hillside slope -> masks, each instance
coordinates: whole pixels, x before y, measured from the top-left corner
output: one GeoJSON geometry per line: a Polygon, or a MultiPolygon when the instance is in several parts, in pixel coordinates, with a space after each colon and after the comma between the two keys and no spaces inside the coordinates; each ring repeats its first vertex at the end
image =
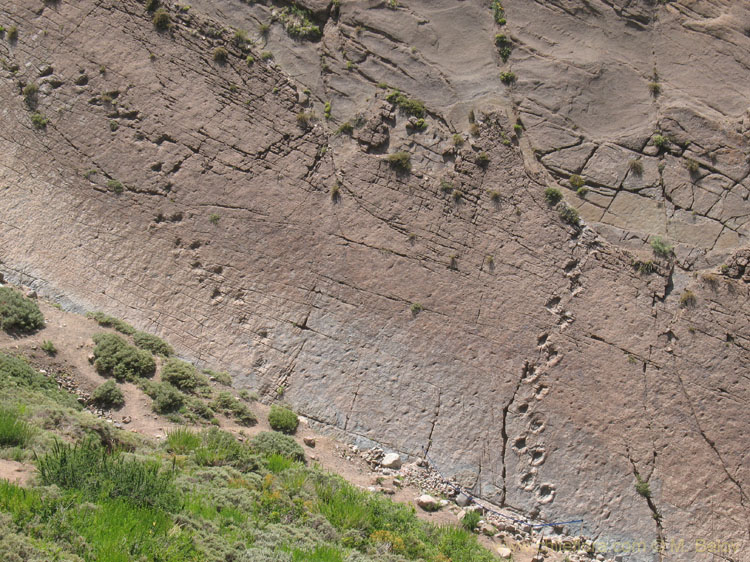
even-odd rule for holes
{"type": "MultiPolygon", "coordinates": [[[[694,245],[661,222],[631,223],[646,213],[639,205],[624,212],[629,222],[615,232],[585,202],[622,186],[596,180],[585,200],[564,189],[566,202],[550,204],[544,189],[573,172],[625,174],[631,156],[584,164],[549,163],[571,145],[550,132],[551,115],[537,110],[544,96],[545,73],[533,65],[546,56],[528,37],[550,9],[587,27],[579,2],[506,2],[507,28],[498,25],[484,2],[404,2],[393,11],[382,2],[343,2],[339,13],[326,3],[308,2],[324,32],[318,41],[288,37],[281,8],[231,1],[194,3],[189,10],[170,5],[171,30],[156,30],[144,5],[136,1],[0,2],[0,25],[18,27],[17,41],[3,41],[0,201],[1,267],[7,278],[30,285],[75,310],[102,309],[167,338],[184,356],[231,371],[237,386],[258,390],[268,402],[281,392],[300,412],[336,434],[417,456],[423,454],[477,494],[551,522],[584,518],[586,533],[610,540],[720,540],[749,545],[750,507],[747,496],[750,315],[746,241],[736,217],[747,216],[746,166],[721,172],[721,154],[738,163],[747,138],[731,134],[743,149],[720,151],[715,173],[733,178],[722,198],[740,197],[740,211],[720,218],[714,239],[702,234],[694,245]],[[387,100],[394,86],[425,102],[424,124],[403,112],[387,100]],[[519,36],[508,63],[503,62],[492,38],[506,29],[519,36]],[[411,172],[397,170],[384,157],[403,149],[410,151],[411,172]],[[655,256],[648,243],[654,233],[679,243],[655,256]],[[634,489],[638,477],[649,481],[652,498],[647,501],[634,489]],[[600,224],[575,224],[567,205],[600,224]],[[504,85],[499,71],[516,72],[516,85],[504,85]],[[35,111],[50,121],[37,129],[30,118],[35,111]],[[324,119],[324,102],[331,100],[331,121],[324,119]],[[254,46],[233,31],[245,29],[254,46]],[[514,131],[517,115],[527,130],[514,131]]],[[[682,149],[643,156],[645,169],[682,170],[682,149]]],[[[612,112],[602,110],[596,124],[566,124],[604,146],[615,137],[601,126],[612,112]]],[[[684,4],[709,5],[734,17],[727,2],[676,2],[660,7],[646,3],[668,22],[684,4]]],[[[647,142],[654,124],[644,121],[638,132],[647,142]]],[[[572,112],[592,116],[595,100],[572,112]]],[[[633,560],[659,559],[649,550],[633,560]]]]}

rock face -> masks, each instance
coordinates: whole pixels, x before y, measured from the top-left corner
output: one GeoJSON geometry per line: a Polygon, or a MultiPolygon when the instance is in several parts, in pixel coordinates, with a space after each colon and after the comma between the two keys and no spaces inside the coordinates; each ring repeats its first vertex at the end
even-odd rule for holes
{"type": "Polygon", "coordinates": [[[157,32],[142,4],[134,0],[39,2],[0,2],[0,24],[18,26],[18,40],[0,40],[0,100],[0,258],[4,276],[79,310],[101,309],[165,337],[185,356],[232,372],[236,386],[253,388],[270,401],[279,389],[313,423],[358,442],[421,457],[474,493],[547,521],[584,520],[583,531],[607,541],[642,541],[649,547],[632,560],[659,560],[653,541],[685,540],[691,560],[712,559],[694,548],[696,539],[737,546],[735,561],[750,553],[749,438],[750,291],[747,282],[747,79],[746,3],[721,1],[505,1],[507,25],[496,24],[484,1],[414,0],[393,11],[376,1],[343,2],[339,14],[310,2],[324,33],[318,42],[292,40],[279,19],[264,38],[254,31],[279,8],[230,0],[199,0],[188,10],[170,9],[172,29],[157,32]],[[582,200],[565,188],[565,199],[588,221],[577,227],[544,200],[545,187],[566,181],[575,172],[591,187],[582,200]],[[406,128],[409,117],[388,101],[380,81],[426,101],[425,129],[406,128]],[[657,234],[675,243],[675,256],[654,256],[646,242],[657,234]],[[393,169],[384,154],[408,150],[411,172],[393,169]],[[493,41],[498,33],[510,34],[515,46],[505,63],[493,41]],[[680,61],[694,48],[701,72],[686,73],[680,61]],[[653,99],[647,87],[655,64],[662,92],[653,99]],[[234,38],[234,27],[251,31],[252,46],[234,38]],[[637,478],[649,481],[649,499],[636,493],[637,478]],[[669,144],[657,149],[652,138],[657,126],[669,144]],[[224,64],[211,54],[221,45],[229,52],[224,64]],[[39,85],[35,96],[22,93],[30,82],[39,85]]]}

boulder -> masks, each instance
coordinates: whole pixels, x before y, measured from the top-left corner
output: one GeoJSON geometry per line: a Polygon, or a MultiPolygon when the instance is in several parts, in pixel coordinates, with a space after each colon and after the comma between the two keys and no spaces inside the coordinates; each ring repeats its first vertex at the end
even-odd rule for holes
{"type": "Polygon", "coordinates": [[[396,469],[400,468],[402,463],[399,453],[387,453],[383,458],[380,464],[383,468],[387,468],[396,469]]]}
{"type": "Polygon", "coordinates": [[[442,507],[439,500],[428,494],[423,494],[416,499],[416,502],[419,507],[426,511],[431,512],[439,510],[442,507]]]}

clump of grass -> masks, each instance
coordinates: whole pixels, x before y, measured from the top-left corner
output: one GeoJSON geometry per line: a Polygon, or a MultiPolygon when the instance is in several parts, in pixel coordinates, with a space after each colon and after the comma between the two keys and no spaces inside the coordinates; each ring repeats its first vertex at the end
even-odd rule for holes
{"type": "Polygon", "coordinates": [[[669,244],[661,238],[656,236],[651,240],[650,244],[655,255],[662,258],[670,258],[673,254],[673,246],[669,244]]]}
{"type": "Polygon", "coordinates": [[[104,497],[121,499],[134,505],[155,507],[171,511],[177,510],[180,504],[178,491],[174,484],[174,475],[171,471],[163,470],[158,462],[133,459],[125,459],[121,453],[107,451],[90,438],[73,446],[57,441],[49,452],[37,460],[37,468],[40,481],[45,485],[56,485],[61,488],[80,491],[90,501],[104,497]]]}
{"type": "Polygon", "coordinates": [[[241,29],[237,29],[234,34],[233,39],[234,44],[239,48],[243,48],[249,41],[247,34],[248,33],[241,29]]]}
{"type": "Polygon", "coordinates": [[[158,8],[155,12],[152,21],[153,25],[157,30],[161,31],[165,31],[171,28],[171,19],[167,11],[162,8],[158,8]]]}
{"type": "Polygon", "coordinates": [[[490,201],[495,204],[497,204],[500,202],[501,198],[500,192],[496,190],[490,190],[489,193],[490,201]]]}
{"type": "Polygon", "coordinates": [[[576,190],[576,194],[580,197],[583,198],[587,195],[589,191],[588,187],[584,186],[582,186],[576,190]]]}
{"type": "Polygon", "coordinates": [[[138,331],[133,336],[133,340],[136,346],[149,351],[155,354],[167,357],[175,353],[172,347],[161,339],[156,336],[144,332],[138,331]]]}
{"type": "Polygon", "coordinates": [[[0,287],[0,329],[10,333],[31,333],[44,327],[44,318],[36,302],[23,296],[17,291],[9,287],[0,287]]]}
{"type": "Polygon", "coordinates": [[[29,83],[22,89],[22,94],[27,105],[33,106],[36,100],[38,93],[39,87],[34,83],[29,83]]]}
{"type": "Polygon", "coordinates": [[[119,408],[125,405],[125,401],[124,396],[121,390],[114,381],[109,380],[96,388],[92,394],[91,398],[91,402],[99,407],[108,408],[119,408]]]}
{"type": "Polygon", "coordinates": [[[251,55],[248,55],[246,58],[246,63],[248,66],[252,66],[255,62],[255,58],[251,55]]]}
{"type": "Polygon", "coordinates": [[[34,431],[32,427],[28,423],[21,419],[21,411],[3,406],[0,406],[0,447],[25,447],[33,435],[34,431]]]}
{"type": "Polygon", "coordinates": [[[42,114],[42,113],[36,112],[32,113],[30,118],[33,126],[36,130],[46,129],[47,124],[49,123],[49,119],[42,114]]]}
{"type": "Polygon", "coordinates": [[[210,378],[214,380],[218,383],[223,386],[232,387],[233,383],[232,377],[229,373],[225,372],[218,372],[208,369],[202,371],[210,378]]]}
{"type": "Polygon", "coordinates": [[[689,158],[688,157],[685,161],[685,165],[690,174],[693,175],[697,174],[700,168],[699,164],[696,160],[689,158]]]}
{"type": "Polygon", "coordinates": [[[509,58],[512,51],[512,43],[508,36],[504,34],[495,34],[495,45],[499,48],[499,53],[504,62],[507,62],[508,58],[509,58]]]}
{"type": "Polygon", "coordinates": [[[407,127],[418,131],[422,131],[426,129],[428,125],[424,118],[419,118],[413,121],[407,122],[407,127]]]}
{"type": "Polygon", "coordinates": [[[581,176],[577,174],[572,174],[569,178],[570,185],[575,189],[578,189],[584,186],[585,182],[585,181],[582,176],[581,176]]]}
{"type": "Polygon", "coordinates": [[[324,109],[324,116],[326,120],[331,119],[332,113],[332,102],[328,100],[325,104],[324,109]]]}
{"type": "Polygon", "coordinates": [[[292,37],[299,39],[307,39],[314,40],[321,36],[321,28],[313,22],[310,12],[296,5],[283,8],[277,15],[278,19],[283,23],[288,34],[292,37]]]}
{"type": "Polygon", "coordinates": [[[174,453],[184,455],[196,450],[202,443],[202,439],[199,434],[185,427],[179,427],[167,432],[166,441],[166,446],[168,450],[174,453]]]}
{"type": "Polygon", "coordinates": [[[348,121],[343,123],[339,126],[339,127],[336,132],[338,134],[342,134],[351,135],[353,132],[353,125],[348,121]]]}
{"type": "Polygon", "coordinates": [[[478,524],[481,519],[481,514],[477,511],[468,511],[461,520],[462,526],[468,531],[473,531],[477,528],[478,524]]]}
{"type": "Polygon", "coordinates": [[[310,128],[315,120],[315,114],[312,112],[308,112],[302,111],[298,113],[296,118],[297,124],[300,128],[305,129],[310,128]]]}
{"type": "Polygon", "coordinates": [[[651,81],[648,85],[649,90],[652,96],[654,97],[658,97],[661,92],[662,89],[660,84],[656,81],[651,81]]]}
{"type": "Polygon", "coordinates": [[[261,59],[265,61],[273,60],[274,56],[272,52],[268,51],[263,51],[261,54],[261,59]]]}
{"type": "Polygon", "coordinates": [[[500,79],[503,84],[507,85],[511,85],[515,83],[517,79],[515,73],[511,71],[504,71],[500,73],[500,79]]]}
{"type": "Polygon", "coordinates": [[[640,475],[636,475],[636,481],[635,488],[637,493],[641,496],[645,498],[650,498],[651,494],[650,487],[648,482],[642,479],[640,475]]]}
{"type": "Polygon", "coordinates": [[[639,158],[635,158],[630,160],[628,165],[630,170],[634,175],[639,176],[643,175],[644,168],[642,160],[639,158]]]}
{"type": "Polygon", "coordinates": [[[411,170],[411,166],[410,153],[406,151],[400,151],[388,155],[385,160],[394,168],[399,171],[403,172],[407,172],[411,170]]]}
{"type": "Polygon", "coordinates": [[[226,48],[222,47],[218,47],[214,49],[212,56],[215,62],[222,65],[227,63],[228,58],[229,54],[226,48]]]}
{"type": "Polygon", "coordinates": [[[398,90],[392,90],[386,97],[387,101],[397,106],[401,112],[407,115],[412,115],[416,117],[424,117],[426,110],[422,101],[410,98],[402,93],[398,90]]]}
{"type": "Polygon", "coordinates": [[[386,6],[390,9],[395,10],[398,8],[399,4],[399,0],[387,0],[386,6]]]}
{"type": "Polygon", "coordinates": [[[462,200],[464,195],[462,191],[457,189],[452,192],[451,196],[454,202],[458,203],[462,200]]]}
{"type": "Polygon", "coordinates": [[[692,308],[696,306],[697,300],[696,296],[693,292],[689,290],[685,290],[680,296],[679,303],[681,308],[692,308]]]}
{"type": "Polygon", "coordinates": [[[136,333],[135,328],[129,324],[115,317],[106,314],[102,312],[88,312],[85,317],[95,320],[101,327],[110,327],[126,335],[132,335],[136,333]]]}
{"type": "Polygon", "coordinates": [[[41,346],[42,351],[43,351],[49,355],[52,356],[56,355],[57,351],[57,349],[53,342],[49,340],[44,340],[41,346]]]}
{"type": "Polygon", "coordinates": [[[123,184],[119,181],[115,179],[111,179],[107,181],[107,187],[116,194],[122,194],[124,190],[123,184]]]}
{"type": "Polygon", "coordinates": [[[148,12],[154,12],[159,6],[159,0],[147,0],[146,3],[145,7],[148,12]]]}
{"type": "Polygon", "coordinates": [[[662,149],[666,148],[669,144],[669,140],[666,136],[657,133],[652,136],[652,142],[658,149],[662,149]]]}
{"type": "Polygon", "coordinates": [[[221,217],[219,214],[215,213],[211,213],[209,216],[209,222],[215,226],[218,225],[219,221],[220,221],[221,217]]]}
{"type": "Polygon", "coordinates": [[[269,424],[273,430],[283,432],[281,433],[293,434],[297,429],[299,422],[298,416],[290,409],[273,404],[271,407],[268,417],[269,424]]]}
{"type": "Polygon", "coordinates": [[[550,187],[545,190],[544,196],[545,194],[545,199],[549,205],[553,206],[558,204],[563,198],[562,192],[558,188],[550,187]]]}
{"type": "Polygon", "coordinates": [[[633,266],[638,273],[643,274],[649,274],[653,273],[656,269],[655,263],[651,260],[644,261],[640,260],[633,261],[633,266]]]}
{"type": "Polygon", "coordinates": [[[424,307],[419,303],[414,303],[410,306],[410,310],[413,316],[417,315],[424,310],[424,307]]]}
{"type": "Polygon", "coordinates": [[[330,193],[331,199],[334,203],[339,201],[341,196],[340,193],[340,185],[338,181],[331,187],[331,191],[330,193]]]}
{"type": "Polygon", "coordinates": [[[465,141],[463,135],[457,133],[453,135],[452,140],[453,144],[455,147],[459,147],[463,145],[465,141]]]}
{"type": "Polygon", "coordinates": [[[94,366],[100,374],[111,376],[120,381],[125,380],[136,381],[142,378],[152,377],[156,369],[156,364],[150,352],[142,350],[128,344],[119,336],[109,333],[100,333],[93,336],[95,347],[93,353],[95,359],[94,366]]]}
{"type": "Polygon", "coordinates": [[[440,183],[440,191],[443,193],[447,194],[452,192],[454,188],[454,184],[448,180],[446,179],[442,179],[440,183]]]}
{"type": "Polygon", "coordinates": [[[490,161],[490,157],[489,156],[485,151],[482,151],[477,155],[476,160],[477,165],[483,168],[487,167],[490,161]]]}
{"type": "Polygon", "coordinates": [[[18,30],[17,26],[13,25],[7,31],[7,37],[8,41],[12,43],[17,41],[18,39],[18,30]]]}

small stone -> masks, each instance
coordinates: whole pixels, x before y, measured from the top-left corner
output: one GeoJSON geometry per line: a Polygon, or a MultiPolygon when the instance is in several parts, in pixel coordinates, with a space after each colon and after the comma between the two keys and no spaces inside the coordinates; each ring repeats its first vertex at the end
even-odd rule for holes
{"type": "Polygon", "coordinates": [[[26,297],[30,299],[36,299],[38,296],[36,292],[37,291],[31,290],[26,293],[26,297]]]}
{"type": "Polygon", "coordinates": [[[504,546],[498,546],[497,551],[498,555],[502,558],[510,558],[512,553],[512,552],[508,547],[504,546]]]}
{"type": "Polygon", "coordinates": [[[124,416],[121,421],[122,421],[123,424],[127,424],[131,423],[132,420],[130,416],[124,416]]]}
{"type": "Polygon", "coordinates": [[[96,358],[93,354],[88,354],[87,359],[90,364],[93,364],[96,358]]]}
{"type": "Polygon", "coordinates": [[[428,512],[437,511],[441,506],[437,499],[428,494],[423,494],[416,499],[416,502],[419,507],[428,512]]]}
{"type": "Polygon", "coordinates": [[[305,437],[304,436],[303,441],[305,445],[313,449],[316,445],[316,439],[312,437],[305,437]]]}
{"type": "Polygon", "coordinates": [[[381,462],[381,466],[385,468],[389,468],[396,469],[400,468],[402,463],[400,457],[398,453],[389,453],[384,456],[381,462]]]}
{"type": "Polygon", "coordinates": [[[462,507],[464,507],[470,504],[471,500],[468,495],[467,495],[462,492],[456,497],[456,504],[462,507]]]}
{"type": "Polygon", "coordinates": [[[313,454],[309,454],[308,456],[310,460],[317,460],[317,456],[313,454]]]}

